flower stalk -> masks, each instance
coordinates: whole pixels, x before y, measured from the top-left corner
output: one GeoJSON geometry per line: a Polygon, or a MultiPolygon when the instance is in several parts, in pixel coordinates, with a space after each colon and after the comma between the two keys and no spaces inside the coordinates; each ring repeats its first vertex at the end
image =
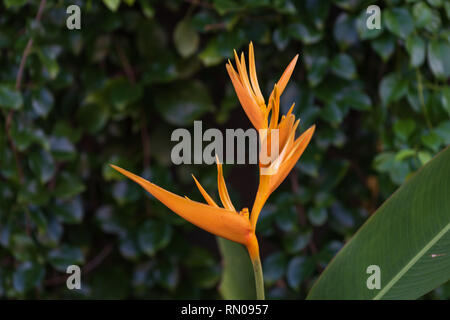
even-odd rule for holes
{"type": "Polygon", "coordinates": [[[265,300],[264,284],[263,273],[261,263],[259,255],[258,257],[251,260],[252,262],[255,280],[256,294],[257,300],[265,300]]]}

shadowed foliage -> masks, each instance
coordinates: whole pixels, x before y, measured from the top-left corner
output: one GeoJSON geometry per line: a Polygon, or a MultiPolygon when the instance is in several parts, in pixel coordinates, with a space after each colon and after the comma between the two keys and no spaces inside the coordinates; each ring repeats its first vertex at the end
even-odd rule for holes
{"type": "MultiPolygon", "coordinates": [[[[215,237],[182,220],[136,185],[111,169],[109,163],[123,167],[174,193],[203,201],[189,173],[194,173],[205,189],[213,191],[216,185],[215,165],[172,165],[170,133],[180,127],[193,131],[193,120],[202,120],[203,130],[252,127],[238,101],[225,67],[234,50],[247,52],[250,40],[254,43],[259,84],[265,98],[292,58],[299,53],[298,63],[280,101],[283,115],[295,101],[294,115],[301,120],[299,133],[316,123],[315,135],[293,172],[271,196],[259,217],[257,231],[263,263],[267,298],[303,299],[334,255],[389,196],[450,142],[450,5],[449,1],[277,0],[146,0],[120,0],[52,1],[0,0],[0,298],[223,298],[234,290],[220,282],[223,269],[228,277],[235,272],[223,260],[215,237]],[[74,264],[82,268],[82,290],[67,290],[65,267],[74,264]],[[366,29],[366,7],[379,4],[382,16],[380,30],[366,29]],[[81,9],[81,30],[66,29],[67,7],[77,3],[81,9]]],[[[256,165],[223,165],[231,197],[236,208],[251,207],[258,185],[256,165]]],[[[449,282],[426,295],[424,299],[450,299],[449,282]]],[[[219,194],[210,192],[216,202],[219,194]]]]}

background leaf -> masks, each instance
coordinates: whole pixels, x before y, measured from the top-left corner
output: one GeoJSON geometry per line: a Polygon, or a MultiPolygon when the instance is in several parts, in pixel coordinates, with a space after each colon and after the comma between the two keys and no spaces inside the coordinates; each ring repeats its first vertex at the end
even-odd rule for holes
{"type": "Polygon", "coordinates": [[[0,85],[0,108],[8,110],[17,110],[21,108],[23,102],[22,101],[22,97],[20,93],[6,85],[0,85]]]}
{"type": "Polygon", "coordinates": [[[428,48],[428,63],[433,73],[439,78],[444,79],[450,76],[450,62],[448,58],[447,58],[450,54],[450,44],[436,39],[430,41],[428,48]]]}
{"type": "Polygon", "coordinates": [[[256,299],[256,294],[254,281],[253,268],[249,256],[245,248],[240,244],[221,238],[217,238],[219,246],[223,259],[223,271],[219,289],[224,299],[256,299]]]}
{"type": "MultiPolygon", "coordinates": [[[[174,165],[171,160],[171,133],[182,126],[191,132],[193,121],[203,121],[203,129],[249,129],[251,125],[237,98],[224,65],[229,60],[234,63],[234,49],[245,54],[248,68],[248,43],[253,41],[259,86],[266,99],[294,55],[300,54],[293,74],[281,97],[281,116],[295,103],[294,114],[301,119],[297,135],[315,123],[315,135],[291,174],[269,198],[258,220],[257,231],[266,280],[267,299],[302,299],[338,250],[395,190],[450,143],[450,104],[447,47],[450,42],[450,4],[443,0],[381,2],[381,29],[367,29],[367,1],[343,0],[261,0],[168,1],[128,0],[72,1],[81,8],[81,30],[66,30],[68,1],[46,1],[39,23],[35,21],[41,1],[19,0],[0,1],[0,299],[222,299],[219,283],[224,265],[215,238],[184,221],[109,167],[110,162],[128,169],[173,192],[202,202],[190,176],[192,172],[215,199],[217,173],[213,165],[174,165]],[[83,291],[68,291],[65,286],[48,285],[60,273],[62,262],[81,257],[87,265],[98,255],[106,257],[83,280],[83,291]],[[22,69],[20,64],[30,38],[34,41],[22,69]],[[22,281],[29,271],[32,282],[22,281]],[[21,68],[20,89],[15,88],[21,68]]],[[[225,173],[230,195],[236,208],[251,207],[258,180],[254,166],[228,165],[225,173]]],[[[423,299],[450,299],[449,282],[425,295],[423,299]]],[[[246,281],[254,286],[250,264],[246,281]]],[[[243,262],[249,256],[240,246],[243,262]]],[[[243,297],[252,297],[253,289],[243,297]]]]}
{"type": "Polygon", "coordinates": [[[199,37],[195,29],[191,26],[191,22],[187,19],[179,22],[175,28],[174,35],[174,40],[176,47],[178,51],[182,57],[188,57],[192,55],[197,49],[199,44],[199,37]]]}

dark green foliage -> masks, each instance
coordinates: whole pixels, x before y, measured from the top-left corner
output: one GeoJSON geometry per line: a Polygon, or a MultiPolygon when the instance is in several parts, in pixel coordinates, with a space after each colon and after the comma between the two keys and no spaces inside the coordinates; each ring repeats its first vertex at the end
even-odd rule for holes
{"type": "MultiPolygon", "coordinates": [[[[192,131],[193,120],[203,120],[203,128],[244,128],[251,127],[235,96],[225,68],[226,59],[233,59],[233,49],[247,51],[250,40],[254,42],[259,84],[266,97],[294,54],[301,54],[294,74],[282,97],[283,113],[296,101],[295,114],[302,119],[300,131],[315,123],[318,127],[310,145],[293,172],[269,200],[260,217],[257,229],[269,298],[304,298],[323,268],[370,214],[402,183],[450,142],[450,5],[445,1],[389,1],[337,0],[333,1],[249,0],[151,1],[137,0],[47,1],[40,22],[35,21],[40,1],[1,0],[0,11],[0,298],[220,298],[219,283],[223,267],[214,237],[184,221],[146,194],[142,189],[107,167],[110,162],[135,172],[176,193],[198,200],[202,199],[189,175],[192,171],[214,196],[216,168],[208,165],[172,165],[170,133],[180,126],[192,131]],[[73,263],[82,266],[82,290],[69,291],[65,285],[65,267],[73,263]],[[382,14],[382,30],[368,30],[365,26],[367,5],[379,4],[382,14]],[[66,7],[77,2],[81,8],[81,30],[66,29],[66,7]],[[34,40],[23,70],[20,88],[15,87],[22,56],[30,38],[34,40]]],[[[250,207],[257,187],[256,166],[225,165],[225,173],[235,207],[250,207]]],[[[437,299],[450,299],[449,283],[426,296],[437,299]]]]}

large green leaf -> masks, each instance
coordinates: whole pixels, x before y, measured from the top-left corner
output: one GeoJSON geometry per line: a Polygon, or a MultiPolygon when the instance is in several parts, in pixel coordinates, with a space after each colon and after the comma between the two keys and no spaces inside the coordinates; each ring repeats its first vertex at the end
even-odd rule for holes
{"type": "Polygon", "coordinates": [[[416,299],[450,279],[450,148],[446,148],[405,183],[379,208],[337,255],[322,274],[309,293],[308,299],[416,299]],[[368,289],[367,281],[370,276],[366,271],[370,265],[379,265],[381,284],[380,289],[368,289]]]}
{"type": "Polygon", "coordinates": [[[223,259],[223,269],[222,278],[219,289],[224,299],[235,300],[256,299],[255,283],[254,280],[253,270],[249,256],[245,249],[242,245],[222,238],[218,238],[218,243],[223,259]]]}

